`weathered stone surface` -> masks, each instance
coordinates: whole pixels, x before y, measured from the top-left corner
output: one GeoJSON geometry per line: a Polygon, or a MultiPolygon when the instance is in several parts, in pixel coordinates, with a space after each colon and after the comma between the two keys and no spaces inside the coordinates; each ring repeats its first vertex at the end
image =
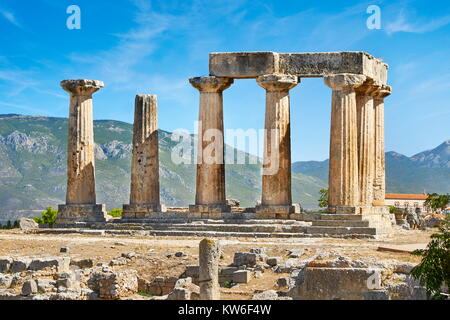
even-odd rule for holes
{"type": "Polygon", "coordinates": [[[31,259],[27,258],[20,257],[18,258],[14,258],[14,259],[10,267],[10,272],[12,273],[16,273],[20,272],[25,271],[27,270],[31,262],[31,259]]]}
{"type": "Polygon", "coordinates": [[[306,77],[322,77],[329,74],[346,73],[351,73],[365,75],[378,83],[385,84],[387,81],[387,74],[388,66],[380,60],[364,52],[330,52],[308,53],[286,53],[264,52],[232,52],[228,53],[210,53],[210,75],[220,77],[243,78],[255,78],[262,75],[276,73],[306,77]]]}
{"type": "Polygon", "coordinates": [[[81,269],[92,268],[93,266],[93,260],[89,258],[83,259],[83,258],[81,259],[72,259],[70,263],[70,266],[75,266],[81,269]]]}
{"type": "Polygon", "coordinates": [[[38,279],[36,280],[37,290],[38,292],[43,293],[53,292],[56,286],[56,281],[48,279],[38,279]]]}
{"type": "Polygon", "coordinates": [[[131,171],[130,205],[124,205],[124,217],[129,218],[139,218],[144,217],[152,212],[163,210],[160,204],[159,175],[159,159],[158,138],[157,95],[137,95],[135,99],[135,108],[133,132],[133,147],[131,171]]]}
{"type": "MultiPolygon", "coordinates": [[[[224,140],[223,109],[223,99],[222,92],[226,89],[233,83],[232,79],[212,77],[196,77],[189,80],[192,86],[200,91],[198,151],[197,158],[196,192],[195,205],[189,207],[191,214],[202,216],[203,213],[209,213],[208,209],[211,205],[211,214],[221,214],[216,210],[218,209],[222,212],[231,212],[231,207],[226,204],[225,183],[224,140]]],[[[210,218],[216,218],[215,215],[210,218]]]]}
{"type": "Polygon", "coordinates": [[[236,266],[244,266],[242,265],[249,266],[255,266],[257,263],[258,259],[258,255],[254,253],[246,252],[237,252],[234,254],[233,265],[236,266]]]}
{"type": "Polygon", "coordinates": [[[200,242],[199,249],[199,275],[200,295],[200,299],[205,300],[219,300],[220,296],[218,276],[218,266],[221,252],[218,241],[210,239],[204,239],[200,242]]]}
{"type": "MultiPolygon", "coordinates": [[[[139,292],[143,292],[154,295],[159,296],[167,295],[173,291],[178,280],[176,277],[157,277],[152,281],[148,281],[139,277],[138,281],[139,287],[139,292]]],[[[198,274],[197,277],[198,279],[198,274]]]]}
{"type": "Polygon", "coordinates": [[[358,154],[357,131],[357,115],[356,96],[355,89],[363,84],[366,79],[365,76],[353,74],[339,74],[324,77],[325,84],[332,88],[332,113],[331,117],[330,150],[329,187],[329,194],[328,203],[330,212],[335,212],[337,207],[354,207],[359,204],[360,198],[358,172],[358,154]]]}
{"type": "Polygon", "coordinates": [[[282,258],[278,257],[269,257],[266,261],[267,264],[272,267],[277,266],[282,260],[282,258]]]}
{"type": "Polygon", "coordinates": [[[8,274],[1,274],[0,272],[0,288],[10,288],[13,282],[13,276],[8,274]]]}
{"type": "Polygon", "coordinates": [[[103,82],[96,80],[89,80],[82,79],[78,80],[62,80],[61,85],[64,90],[70,93],[70,104],[68,132],[67,180],[66,206],[60,205],[59,208],[57,222],[59,224],[71,223],[75,221],[106,221],[106,210],[101,206],[96,206],[95,179],[94,133],[93,126],[92,95],[97,91],[104,86],[103,82]]]}
{"type": "Polygon", "coordinates": [[[108,271],[106,272],[100,271],[92,273],[88,281],[88,285],[90,289],[97,293],[101,299],[110,299],[114,300],[129,296],[138,292],[138,285],[137,272],[134,270],[125,270],[117,272],[108,271]]]}
{"type": "Polygon", "coordinates": [[[192,283],[192,279],[190,278],[185,278],[183,279],[179,279],[176,283],[174,288],[172,292],[168,295],[167,300],[198,300],[200,297],[201,293],[201,289],[196,285],[192,283]]]}
{"type": "Polygon", "coordinates": [[[31,270],[35,271],[42,270],[48,268],[54,268],[59,272],[68,272],[70,267],[70,258],[68,257],[49,257],[45,258],[36,258],[32,260],[28,268],[31,270]]]}
{"type": "Polygon", "coordinates": [[[288,286],[290,281],[288,277],[282,277],[277,279],[276,284],[279,288],[284,288],[288,286]]]}
{"type": "Polygon", "coordinates": [[[19,225],[21,230],[28,230],[35,229],[39,227],[38,223],[37,223],[32,219],[22,217],[22,218],[19,219],[19,225]]]}
{"type": "Polygon", "coordinates": [[[22,287],[21,294],[24,296],[28,296],[32,294],[36,294],[38,291],[37,285],[35,280],[28,280],[26,281],[25,281],[22,287]]]}
{"type": "Polygon", "coordinates": [[[233,282],[236,283],[247,283],[251,280],[251,276],[252,276],[251,272],[247,270],[238,270],[233,273],[233,282]]]}
{"type": "Polygon", "coordinates": [[[13,259],[9,257],[1,257],[0,260],[0,273],[8,273],[10,270],[11,264],[12,266],[13,259]]]}
{"type": "Polygon", "coordinates": [[[296,212],[292,206],[291,183],[291,148],[290,125],[290,101],[289,90],[297,85],[299,81],[296,76],[268,74],[257,78],[258,84],[266,90],[266,104],[264,154],[261,205],[256,207],[256,217],[266,218],[269,213],[275,214],[274,218],[288,218],[290,214],[296,212]]]}

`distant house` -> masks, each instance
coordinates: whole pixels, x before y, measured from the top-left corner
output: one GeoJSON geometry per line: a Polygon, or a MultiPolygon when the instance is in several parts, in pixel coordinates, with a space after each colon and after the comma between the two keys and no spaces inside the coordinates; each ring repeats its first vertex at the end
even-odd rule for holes
{"type": "Polygon", "coordinates": [[[406,209],[410,209],[415,210],[419,208],[421,212],[426,212],[431,211],[426,205],[425,207],[425,202],[429,196],[426,194],[401,194],[387,193],[385,197],[385,204],[388,206],[393,206],[397,208],[406,209]]]}

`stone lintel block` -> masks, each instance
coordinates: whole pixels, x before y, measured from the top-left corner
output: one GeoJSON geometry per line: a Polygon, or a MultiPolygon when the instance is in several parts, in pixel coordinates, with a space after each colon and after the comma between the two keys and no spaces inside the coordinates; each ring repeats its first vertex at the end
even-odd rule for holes
{"type": "Polygon", "coordinates": [[[274,219],[280,218],[283,219],[289,219],[291,214],[300,214],[300,204],[294,204],[292,205],[257,205],[255,209],[257,218],[274,219]]]}
{"type": "Polygon", "coordinates": [[[359,214],[360,212],[360,207],[356,206],[336,206],[338,207],[331,208],[331,211],[329,210],[330,213],[341,214],[359,214]]]}
{"type": "Polygon", "coordinates": [[[255,78],[262,75],[279,73],[279,69],[278,54],[273,52],[232,52],[228,53],[210,53],[209,58],[210,75],[219,77],[242,78],[255,78]]]}
{"type": "Polygon", "coordinates": [[[135,218],[149,218],[154,217],[156,212],[157,213],[166,212],[166,208],[164,205],[151,203],[146,203],[148,204],[127,204],[123,205],[123,209],[122,218],[132,219],[135,218]]]}
{"type": "Polygon", "coordinates": [[[281,74],[294,75],[301,77],[322,77],[329,74],[346,73],[351,73],[364,75],[371,79],[376,83],[381,84],[387,84],[387,75],[388,65],[367,53],[363,52],[332,52],[310,53],[286,53],[264,52],[231,52],[227,53],[210,53],[210,75],[219,77],[242,78],[256,78],[265,74],[277,73],[281,74]]]}
{"type": "Polygon", "coordinates": [[[220,218],[222,217],[221,213],[227,213],[231,212],[231,207],[230,205],[222,204],[210,204],[206,205],[189,205],[189,211],[190,213],[202,217],[215,217],[220,218]]]}
{"type": "Polygon", "coordinates": [[[107,222],[107,213],[105,204],[68,204],[64,205],[58,205],[58,216],[55,224],[63,225],[64,224],[72,224],[76,222],[107,222]]]}

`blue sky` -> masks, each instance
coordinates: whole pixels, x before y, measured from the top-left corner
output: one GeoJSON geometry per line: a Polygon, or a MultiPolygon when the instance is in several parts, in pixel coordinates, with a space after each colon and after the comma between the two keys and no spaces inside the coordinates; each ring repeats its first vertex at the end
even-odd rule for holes
{"type": "MultiPolygon", "coordinates": [[[[36,114],[63,117],[68,115],[68,95],[58,86],[61,79],[84,78],[103,80],[107,86],[94,95],[94,118],[132,122],[134,95],[138,93],[158,94],[160,128],[171,131],[182,127],[193,131],[193,124],[198,116],[198,92],[188,84],[188,77],[208,75],[208,56],[209,52],[245,51],[310,52],[333,51],[365,51],[389,63],[389,82],[394,92],[386,101],[386,149],[409,155],[434,147],[450,137],[450,1],[244,1],[209,1],[79,0],[0,0],[0,113],[36,114]],[[66,8],[73,3],[81,8],[81,30],[68,30],[66,8]],[[381,9],[381,30],[369,30],[366,25],[368,5],[378,5],[381,9]]],[[[305,80],[291,91],[292,160],[322,160],[328,158],[331,91],[320,78],[305,80]]],[[[260,129],[264,124],[265,92],[252,80],[237,80],[224,94],[225,128],[260,129]]]]}

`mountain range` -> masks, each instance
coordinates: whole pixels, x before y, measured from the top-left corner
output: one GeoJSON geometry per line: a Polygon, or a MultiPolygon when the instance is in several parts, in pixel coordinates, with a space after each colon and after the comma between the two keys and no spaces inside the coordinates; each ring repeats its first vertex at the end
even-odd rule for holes
{"type": "MultiPolygon", "coordinates": [[[[10,115],[0,115],[0,223],[9,220],[13,220],[20,216],[36,216],[47,206],[56,206],[64,202],[66,185],[67,119],[41,116],[10,115]]],[[[132,124],[111,120],[96,120],[94,124],[96,167],[96,186],[98,203],[106,203],[108,208],[120,207],[129,200],[132,124]]],[[[450,139],[436,148],[409,157],[393,152],[386,153],[387,180],[387,192],[412,193],[433,192],[444,193],[450,191],[450,139]]],[[[172,149],[179,143],[171,140],[171,133],[159,130],[161,201],[168,206],[186,206],[193,203],[195,194],[195,164],[175,164],[172,160],[172,149]]],[[[254,206],[261,194],[260,159],[226,145],[226,158],[246,157],[246,164],[226,164],[227,197],[239,200],[242,206],[254,206]]],[[[306,208],[316,207],[320,189],[327,187],[328,173],[328,160],[296,162],[292,165],[292,185],[293,201],[300,203],[306,208]]]]}

